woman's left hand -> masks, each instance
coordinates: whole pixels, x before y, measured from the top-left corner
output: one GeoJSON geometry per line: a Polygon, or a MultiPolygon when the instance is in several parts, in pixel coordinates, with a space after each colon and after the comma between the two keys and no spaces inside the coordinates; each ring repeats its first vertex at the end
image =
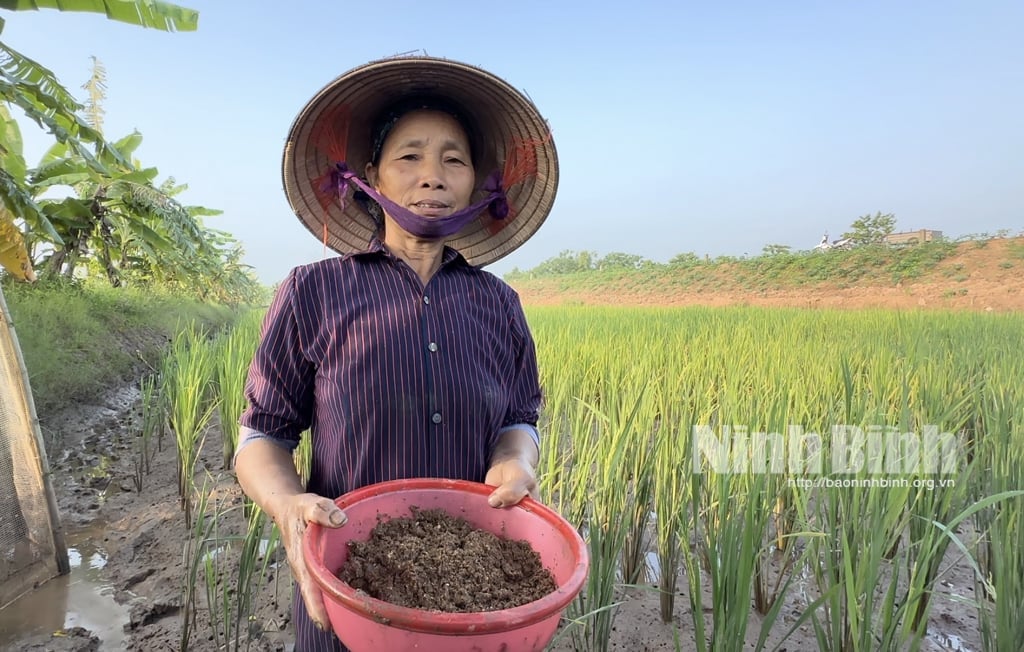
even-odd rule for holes
{"type": "Polygon", "coordinates": [[[539,498],[537,478],[532,464],[527,459],[517,456],[495,462],[486,474],[485,483],[498,488],[488,497],[489,504],[493,507],[508,507],[517,504],[528,495],[535,500],[539,498]]]}

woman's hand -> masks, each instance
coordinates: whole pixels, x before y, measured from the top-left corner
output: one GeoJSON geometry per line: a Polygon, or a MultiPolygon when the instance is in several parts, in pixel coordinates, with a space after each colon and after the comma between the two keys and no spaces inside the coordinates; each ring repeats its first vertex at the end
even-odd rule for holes
{"type": "Polygon", "coordinates": [[[497,463],[490,468],[485,479],[486,484],[497,487],[488,498],[489,504],[493,507],[507,507],[517,504],[528,495],[534,499],[539,499],[536,475],[532,465],[526,460],[514,458],[497,463]]]}
{"type": "Polygon", "coordinates": [[[485,477],[485,484],[497,487],[488,498],[489,504],[494,507],[507,507],[517,504],[527,495],[538,500],[538,485],[535,469],[538,459],[538,450],[533,438],[525,431],[519,428],[513,428],[505,432],[499,440],[491,457],[491,466],[485,477]]]}
{"type": "Polygon", "coordinates": [[[315,522],[324,527],[335,528],[343,526],[347,521],[347,516],[332,500],[312,493],[304,493],[287,497],[280,503],[275,520],[280,531],[293,577],[298,585],[310,617],[321,630],[328,631],[330,627],[320,588],[308,570],[303,551],[303,535],[309,522],[315,522]]]}

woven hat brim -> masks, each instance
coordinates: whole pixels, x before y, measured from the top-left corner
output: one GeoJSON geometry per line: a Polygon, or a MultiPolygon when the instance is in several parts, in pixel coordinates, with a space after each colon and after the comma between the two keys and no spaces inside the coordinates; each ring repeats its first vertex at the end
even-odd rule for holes
{"type": "Polygon", "coordinates": [[[504,80],[473,65],[430,57],[400,57],[371,62],[343,74],[319,91],[300,112],[291,126],[284,151],[282,173],[286,196],[298,218],[321,241],[326,227],[326,245],[340,254],[364,249],[377,229],[371,217],[351,197],[343,211],[335,201],[323,208],[316,191],[316,183],[334,163],[314,136],[323,133],[324,122],[337,120],[338,107],[347,107],[347,136],[346,159],[349,168],[361,175],[370,156],[370,123],[384,107],[404,96],[424,93],[445,96],[463,107],[480,132],[482,151],[474,154],[478,186],[493,169],[501,169],[512,143],[533,143],[537,163],[536,174],[506,189],[511,215],[497,222],[486,211],[445,242],[460,252],[471,265],[480,266],[494,262],[518,248],[538,230],[551,211],[558,186],[558,156],[547,124],[531,101],[504,80]]]}

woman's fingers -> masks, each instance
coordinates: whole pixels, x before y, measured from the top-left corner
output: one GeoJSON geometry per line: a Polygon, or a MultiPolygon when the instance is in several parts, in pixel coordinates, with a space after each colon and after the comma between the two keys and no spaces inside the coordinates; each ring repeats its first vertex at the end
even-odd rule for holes
{"type": "Polygon", "coordinates": [[[327,631],[330,626],[320,588],[308,570],[303,551],[303,538],[308,522],[315,522],[325,527],[339,527],[347,523],[347,516],[331,500],[314,494],[302,494],[294,498],[292,504],[285,511],[283,522],[279,524],[292,575],[298,586],[310,617],[319,628],[327,631]]]}
{"type": "Polygon", "coordinates": [[[517,504],[528,495],[535,499],[538,498],[538,485],[532,466],[520,460],[510,460],[499,463],[490,469],[485,479],[485,483],[498,487],[488,497],[489,504],[493,507],[507,507],[517,504]]]}
{"type": "Polygon", "coordinates": [[[332,500],[318,496],[312,506],[308,508],[304,518],[308,522],[316,522],[322,526],[335,528],[344,525],[347,521],[347,517],[344,513],[332,500]]]}

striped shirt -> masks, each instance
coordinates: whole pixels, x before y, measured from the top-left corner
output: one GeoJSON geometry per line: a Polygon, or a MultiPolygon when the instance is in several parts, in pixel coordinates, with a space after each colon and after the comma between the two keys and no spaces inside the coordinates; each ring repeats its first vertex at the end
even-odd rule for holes
{"type": "MultiPolygon", "coordinates": [[[[507,428],[524,424],[535,433],[541,399],[534,345],[517,295],[507,284],[488,272],[472,267],[453,249],[445,248],[441,266],[425,287],[413,269],[374,239],[367,250],[298,267],[282,283],[268,311],[246,385],[247,408],[241,419],[243,442],[261,436],[293,449],[301,434],[309,428],[313,450],[308,491],[333,498],[369,483],[412,477],[441,477],[483,481],[497,437],[507,428]]],[[[296,590],[293,605],[297,652],[333,652],[346,650],[332,635],[315,629],[296,590]]]]}

